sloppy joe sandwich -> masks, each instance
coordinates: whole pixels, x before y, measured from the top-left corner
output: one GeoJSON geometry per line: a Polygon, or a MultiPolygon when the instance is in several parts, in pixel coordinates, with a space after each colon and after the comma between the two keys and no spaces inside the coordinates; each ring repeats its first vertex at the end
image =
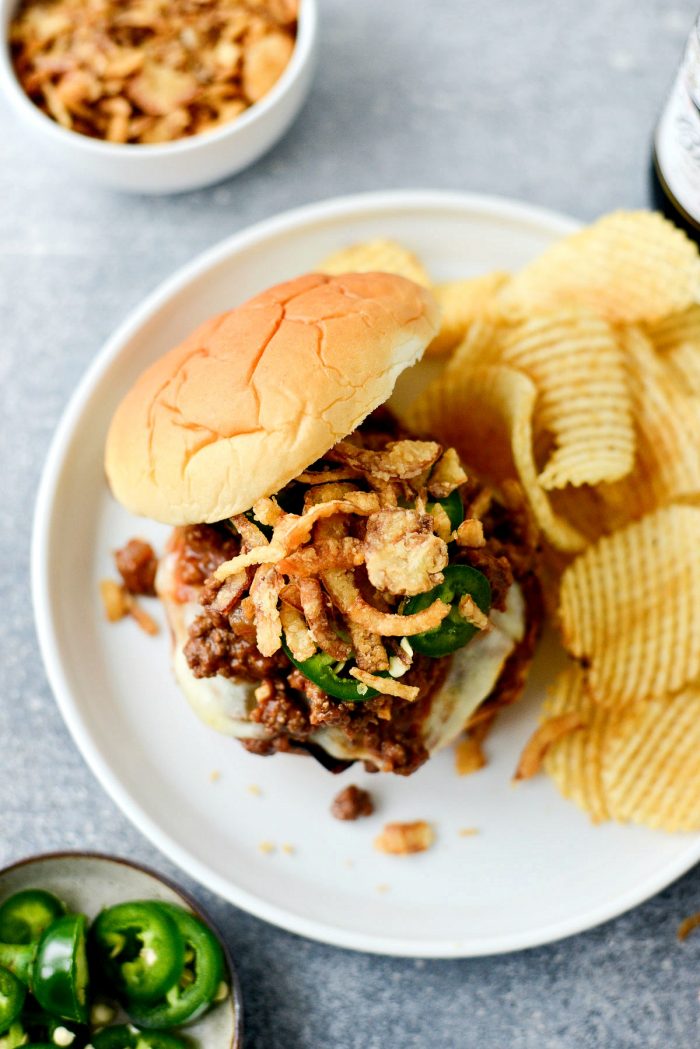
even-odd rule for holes
{"type": "Polygon", "coordinates": [[[535,572],[537,534],[514,481],[495,491],[485,487],[451,447],[406,431],[385,406],[400,373],[418,361],[438,330],[438,310],[429,292],[412,281],[384,273],[309,274],[273,288],[237,308],[209,320],[142,374],[115,412],[106,444],[106,471],[113,493],[129,510],[174,526],[155,581],[172,629],[174,674],[194,710],[209,726],[239,739],[249,751],[309,753],[333,770],[359,759],[370,769],[409,775],[477,719],[483,724],[520,694],[541,618],[535,572]]]}

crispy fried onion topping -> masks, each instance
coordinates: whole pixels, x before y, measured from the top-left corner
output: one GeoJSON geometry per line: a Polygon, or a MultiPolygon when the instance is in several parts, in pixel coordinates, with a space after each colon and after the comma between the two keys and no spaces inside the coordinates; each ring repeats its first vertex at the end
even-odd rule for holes
{"type": "Polygon", "coordinates": [[[479,548],[485,546],[485,541],[482,522],[474,517],[471,517],[464,520],[457,529],[454,535],[455,540],[459,546],[470,548],[479,548]]]}
{"type": "Polygon", "coordinates": [[[448,514],[440,502],[434,502],[429,511],[433,519],[433,529],[440,538],[447,543],[451,540],[453,531],[451,522],[448,514]]]}
{"type": "Polygon", "coordinates": [[[348,659],[353,652],[350,644],[342,640],[333,628],[326,605],[325,596],[318,579],[312,578],[298,580],[299,590],[303,613],[306,618],[312,637],[321,649],[337,660],[343,661],[348,659]]]}
{"type": "Polygon", "coordinates": [[[389,658],[380,636],[362,627],[358,623],[349,622],[348,626],[356,661],[359,668],[366,671],[384,671],[390,668],[389,658]]]}
{"type": "Polygon", "coordinates": [[[391,678],[378,677],[357,667],[353,667],[349,670],[350,675],[369,687],[375,689],[385,695],[391,695],[412,702],[417,699],[420,691],[418,687],[405,685],[391,678]]]}
{"type": "Polygon", "coordinates": [[[274,499],[265,497],[258,500],[253,506],[253,514],[260,523],[267,526],[275,526],[284,516],[284,512],[274,499]]]}
{"type": "Polygon", "coordinates": [[[223,614],[227,614],[236,606],[243,596],[248,588],[249,580],[248,571],[243,570],[229,577],[218,590],[212,602],[212,607],[223,614]]]}
{"type": "Polygon", "coordinates": [[[398,595],[408,596],[422,593],[443,581],[442,569],[448,564],[448,554],[446,542],[433,532],[434,521],[431,515],[421,514],[414,509],[383,510],[368,517],[364,544],[367,571],[370,582],[378,589],[398,595]]]}
{"type": "MultiPolygon", "coordinates": [[[[223,581],[240,570],[254,564],[275,564],[305,542],[310,536],[314,523],[320,519],[338,513],[369,515],[379,509],[379,502],[375,493],[350,492],[342,498],[319,504],[310,508],[303,515],[286,514],[274,529],[272,538],[269,544],[263,535],[263,543],[223,563],[215,570],[214,577],[218,580],[223,581]]],[[[237,527],[239,518],[234,518],[237,527]]]]}
{"type": "Polygon", "coordinates": [[[448,614],[451,606],[437,598],[427,609],[408,615],[382,612],[367,602],[362,596],[350,572],[335,570],[323,573],[322,579],[333,601],[344,615],[354,622],[368,630],[385,637],[410,636],[436,628],[448,614]]]}
{"type": "Polygon", "coordinates": [[[344,463],[379,482],[387,482],[395,479],[406,480],[413,479],[426,471],[440,457],[441,447],[436,442],[428,441],[402,440],[389,442],[384,449],[377,451],[368,450],[346,440],[340,442],[328,453],[327,458],[344,463]]]}
{"type": "Polygon", "coordinates": [[[273,565],[261,565],[257,570],[250,588],[250,596],[254,610],[256,629],[256,645],[263,656],[270,656],[281,647],[282,624],[278,604],[280,591],[284,585],[284,579],[273,565]]]}
{"type": "Polygon", "coordinates": [[[361,565],[365,558],[364,546],[360,540],[349,537],[318,542],[315,546],[303,548],[284,558],[278,564],[279,570],[285,574],[297,577],[317,576],[324,570],[340,568],[345,569],[361,565]]]}
{"type": "MultiPolygon", "coordinates": [[[[296,499],[304,497],[301,513],[288,513],[275,497],[260,498],[248,513],[236,515],[230,522],[241,538],[240,553],[218,567],[207,584],[207,601],[220,614],[246,621],[263,656],[270,656],[281,649],[283,638],[295,662],[308,661],[319,649],[339,662],[354,661],[348,673],[379,693],[412,702],[418,697],[419,688],[396,680],[411,669],[413,654],[408,638],[438,627],[450,611],[450,605],[438,598],[421,611],[406,616],[399,612],[401,598],[428,592],[443,581],[450,540],[476,546],[484,542],[480,521],[473,517],[453,536],[449,517],[439,502],[467,480],[456,453],[432,441],[390,440],[382,447],[364,447],[362,435],[338,443],[323,459],[338,466],[305,471],[289,486],[296,499]]],[[[459,607],[463,617],[480,629],[488,629],[488,619],[468,597],[459,607]]]]}
{"type": "Polygon", "coordinates": [[[316,652],[317,646],[309,629],[303,614],[293,606],[288,604],[282,599],[280,606],[280,616],[286,642],[294,658],[300,661],[304,661],[312,657],[316,652]]]}
{"type": "Polygon", "coordinates": [[[249,551],[257,547],[268,545],[268,539],[259,527],[242,513],[231,518],[231,523],[239,534],[241,538],[241,544],[243,551],[249,551]]]}
{"type": "Polygon", "coordinates": [[[336,482],[356,479],[362,476],[360,472],[350,467],[339,467],[332,469],[315,471],[311,470],[303,471],[297,478],[298,482],[313,485],[324,484],[328,482],[336,482]]]}
{"type": "Polygon", "coordinates": [[[460,599],[458,608],[461,616],[469,623],[479,630],[486,630],[489,626],[489,619],[481,610],[476,603],[471,595],[465,594],[460,599]]]}
{"type": "Polygon", "coordinates": [[[427,485],[429,494],[437,499],[447,498],[450,494],[467,481],[467,476],[462,466],[456,451],[452,448],[448,448],[444,453],[431,472],[427,485]]]}
{"type": "Polygon", "coordinates": [[[522,752],[513,778],[517,781],[529,779],[536,775],[540,770],[550,747],[560,739],[569,734],[585,727],[585,723],[578,713],[574,711],[548,719],[538,727],[527,742],[522,752]]]}

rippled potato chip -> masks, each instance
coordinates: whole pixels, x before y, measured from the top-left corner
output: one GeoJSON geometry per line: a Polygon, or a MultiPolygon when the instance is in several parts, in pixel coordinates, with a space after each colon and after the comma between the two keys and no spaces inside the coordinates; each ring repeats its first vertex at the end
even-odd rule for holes
{"type": "Polygon", "coordinates": [[[672,501],[700,499],[700,401],[684,393],[666,358],[655,352],[646,334],[634,325],[621,330],[621,342],[626,360],[636,439],[636,453],[632,471],[617,482],[550,492],[550,499],[555,512],[570,522],[592,542],[672,501]]]}
{"type": "Polygon", "coordinates": [[[579,310],[554,313],[532,318],[504,334],[501,355],[503,362],[523,372],[532,379],[538,390],[536,417],[537,427],[551,434],[556,444],[540,475],[540,483],[547,489],[615,481],[631,471],[634,459],[635,437],[624,355],[615,334],[607,323],[592,313],[579,310]]]}
{"type": "Polygon", "coordinates": [[[430,278],[419,259],[405,247],[391,240],[376,239],[371,241],[358,243],[342,249],[329,256],[317,266],[318,272],[335,275],[351,272],[386,272],[407,278],[427,288],[432,284],[430,278]]]}
{"type": "Polygon", "coordinates": [[[559,675],[549,693],[543,711],[547,719],[572,714],[578,714],[585,727],[569,734],[552,744],[545,759],[545,768],[563,795],[588,813],[596,824],[611,818],[603,782],[603,768],[611,734],[626,715],[618,710],[602,707],[593,701],[586,690],[584,670],[578,665],[573,665],[559,675]]]}
{"type": "Polygon", "coordinates": [[[700,404],[682,393],[664,360],[655,353],[648,339],[638,328],[628,328],[623,334],[623,342],[628,364],[633,413],[637,436],[637,453],[634,469],[626,478],[613,485],[601,485],[600,490],[609,524],[615,527],[669,502],[700,495],[700,404]]]}
{"type": "Polygon", "coordinates": [[[506,272],[496,271],[468,279],[453,281],[436,285],[431,289],[440,307],[442,317],[440,330],[426,351],[426,355],[437,355],[449,353],[462,341],[471,325],[475,322],[487,319],[495,303],[497,294],[506,284],[510,277],[506,272]]]}
{"type": "Polygon", "coordinates": [[[552,744],[545,759],[545,768],[563,795],[588,813],[595,824],[611,818],[621,822],[633,822],[668,831],[687,831],[700,828],[700,689],[695,686],[676,694],[622,708],[603,707],[593,701],[586,690],[585,671],[579,666],[572,666],[560,675],[549,694],[544,710],[548,718],[560,718],[568,714],[578,714],[585,727],[569,734],[552,744]]]}
{"type": "Polygon", "coordinates": [[[488,365],[501,364],[504,327],[484,317],[473,321],[469,326],[462,340],[454,350],[445,367],[445,373],[456,376],[457,382],[467,369],[488,365]]]}
{"type": "Polygon", "coordinates": [[[655,324],[647,326],[646,332],[654,348],[658,352],[669,367],[670,373],[682,391],[692,396],[700,397],[700,305],[693,305],[689,309],[664,318],[655,324]]]}
{"type": "Polygon", "coordinates": [[[700,406],[700,347],[694,347],[687,343],[681,343],[666,355],[665,359],[670,374],[676,383],[680,391],[696,399],[700,406]]]}
{"type": "Polygon", "coordinates": [[[588,685],[594,700],[607,707],[654,699],[681,688],[700,674],[700,507],[673,505],[663,508],[597,542],[572,562],[562,576],[560,618],[565,648],[589,667],[588,685]]]}
{"type": "Polygon", "coordinates": [[[654,321],[670,313],[683,310],[700,299],[700,257],[694,244],[676,227],[657,213],[644,211],[628,212],[621,211],[605,216],[590,226],[561,240],[544,252],[515,276],[500,296],[502,309],[519,317],[571,306],[589,307],[611,322],[654,321]]]}
{"type": "Polygon", "coordinates": [[[657,352],[665,355],[681,344],[687,343],[700,351],[700,305],[694,304],[681,312],[668,315],[653,323],[646,325],[647,332],[657,352]]]}
{"type": "Polygon", "coordinates": [[[603,784],[611,818],[621,821],[630,821],[669,831],[688,831],[700,829],[700,687],[695,685],[672,696],[665,696],[636,706],[627,712],[623,730],[611,739],[605,753],[603,767],[603,784]]]}
{"type": "Polygon", "coordinates": [[[557,549],[573,552],[581,550],[586,543],[580,533],[553,512],[547,494],[539,483],[533,450],[533,416],[537,393],[534,383],[526,376],[510,368],[489,365],[456,371],[452,369],[429,386],[408,412],[406,421],[415,431],[433,434],[458,450],[467,467],[475,470],[480,477],[497,485],[509,478],[519,478],[540,529],[557,549]]]}

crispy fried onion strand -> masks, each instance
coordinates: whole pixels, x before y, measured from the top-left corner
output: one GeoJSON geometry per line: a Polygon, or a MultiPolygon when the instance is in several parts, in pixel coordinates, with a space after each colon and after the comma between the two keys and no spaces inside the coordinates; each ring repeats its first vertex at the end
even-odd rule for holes
{"type": "Polygon", "coordinates": [[[389,657],[379,635],[367,630],[356,623],[349,622],[349,630],[356,661],[359,668],[366,671],[381,671],[389,669],[389,657]]]}
{"type": "Polygon", "coordinates": [[[446,542],[433,533],[434,522],[431,515],[419,513],[416,509],[383,510],[368,517],[364,543],[367,571],[370,582],[379,590],[405,596],[423,593],[443,581],[442,569],[448,564],[448,552],[446,542]]]}
{"type": "Polygon", "coordinates": [[[429,512],[433,519],[433,529],[436,535],[446,543],[451,540],[453,531],[451,522],[449,516],[440,502],[435,502],[430,508],[429,512]]]}
{"type": "Polygon", "coordinates": [[[333,538],[316,544],[316,546],[303,548],[282,559],[278,564],[278,569],[286,575],[298,577],[306,577],[320,574],[324,570],[341,568],[345,569],[362,565],[365,555],[362,541],[349,537],[337,539],[333,538]]]}
{"type": "Polygon", "coordinates": [[[267,546],[269,542],[267,538],[258,525],[251,521],[243,514],[238,514],[231,518],[231,522],[241,537],[243,551],[249,551],[260,546],[267,546]]]}
{"type": "Polygon", "coordinates": [[[340,638],[334,630],[328,615],[321,586],[318,579],[310,577],[298,580],[299,591],[303,612],[313,639],[320,648],[335,659],[341,661],[346,660],[352,655],[352,647],[340,638]]]}
{"type": "Polygon", "coordinates": [[[427,487],[430,495],[437,499],[447,498],[450,494],[467,481],[467,476],[462,466],[457,453],[454,448],[448,448],[436,464],[427,483],[427,487]]]}
{"type": "MultiPolygon", "coordinates": [[[[379,500],[375,493],[357,492],[348,492],[343,498],[329,501],[312,507],[301,515],[287,514],[274,529],[272,539],[269,544],[263,535],[263,543],[221,564],[214,573],[214,578],[223,581],[235,573],[251,565],[260,564],[275,564],[307,540],[316,521],[340,512],[367,516],[379,509],[379,500]]],[[[238,528],[239,517],[232,519],[238,528]]],[[[246,518],[242,518],[249,524],[246,518]]]]}
{"type": "Polygon", "coordinates": [[[437,627],[450,611],[450,605],[438,599],[425,609],[409,615],[405,615],[382,612],[370,605],[362,596],[350,572],[339,570],[330,570],[322,574],[322,579],[334,603],[349,620],[376,634],[387,637],[411,636],[437,627]]]}
{"type": "Polygon", "coordinates": [[[294,479],[300,483],[312,485],[324,484],[328,482],[336,482],[357,479],[362,476],[361,472],[349,467],[340,467],[335,469],[316,471],[304,471],[294,479]]]}
{"type": "Polygon", "coordinates": [[[274,498],[265,497],[256,501],[252,508],[253,514],[261,524],[274,527],[284,516],[284,512],[274,498]]]}
{"type": "Polygon", "coordinates": [[[469,623],[479,630],[486,630],[489,626],[489,619],[478,606],[471,595],[466,594],[461,597],[459,602],[458,609],[461,616],[469,623]]]}
{"type": "Polygon", "coordinates": [[[530,779],[540,771],[548,750],[557,741],[572,732],[577,731],[585,727],[585,723],[577,712],[573,711],[562,715],[551,718],[538,727],[527,742],[522,752],[513,778],[517,781],[530,779]]]}
{"type": "Polygon", "coordinates": [[[407,480],[417,477],[434,464],[441,454],[441,445],[431,441],[401,440],[389,442],[384,449],[377,451],[368,450],[345,440],[339,442],[326,456],[330,459],[342,462],[370,477],[373,481],[386,482],[396,479],[407,480]]]}
{"type": "Polygon", "coordinates": [[[470,548],[479,548],[485,546],[485,541],[482,521],[471,517],[464,520],[459,526],[454,534],[455,540],[459,546],[470,548]]]}
{"type": "Polygon", "coordinates": [[[273,565],[261,565],[257,570],[250,588],[250,595],[255,613],[256,643],[262,656],[271,656],[281,647],[282,625],[278,604],[280,591],[284,585],[284,579],[273,565]]]}
{"type": "Polygon", "coordinates": [[[350,675],[369,687],[376,690],[384,695],[391,695],[412,702],[417,699],[420,691],[419,687],[405,685],[391,678],[379,677],[353,666],[349,671],[350,675]]]}
{"type": "Polygon", "coordinates": [[[294,658],[299,661],[304,661],[310,658],[316,653],[317,647],[302,613],[294,607],[283,600],[280,605],[280,616],[286,642],[294,658]]]}
{"type": "MultiPolygon", "coordinates": [[[[388,655],[379,635],[368,630],[356,623],[348,620],[347,625],[355,655],[356,662],[360,669],[371,672],[387,670],[389,666],[388,655]]],[[[337,516],[319,521],[315,527],[315,536],[319,545],[344,543],[348,541],[348,519],[337,516]]],[[[324,490],[318,489],[322,496],[324,490]]],[[[328,485],[329,490],[334,486],[328,485]]]]}
{"type": "Polygon", "coordinates": [[[248,589],[249,579],[248,571],[244,570],[229,577],[218,590],[211,604],[215,610],[224,614],[228,614],[240,600],[248,589]]]}
{"type": "Polygon", "coordinates": [[[304,512],[307,512],[312,506],[337,500],[342,499],[350,493],[356,492],[357,488],[348,482],[332,481],[311,488],[307,490],[304,496],[304,512]]]}

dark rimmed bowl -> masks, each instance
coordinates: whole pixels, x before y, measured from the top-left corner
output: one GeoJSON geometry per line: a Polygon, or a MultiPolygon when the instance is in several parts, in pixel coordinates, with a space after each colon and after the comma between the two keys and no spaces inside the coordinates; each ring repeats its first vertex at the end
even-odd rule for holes
{"type": "Polygon", "coordinates": [[[86,913],[91,920],[103,907],[133,899],[154,899],[178,903],[194,913],[209,925],[222,943],[232,993],[226,1001],[186,1029],[187,1035],[192,1037],[202,1049],[243,1049],[243,1012],[241,992],[232,956],[214,921],[192,897],[169,879],[142,864],[115,856],[93,852],[66,851],[34,855],[15,862],[0,870],[0,900],[22,889],[37,887],[52,891],[72,909],[86,913]]]}

